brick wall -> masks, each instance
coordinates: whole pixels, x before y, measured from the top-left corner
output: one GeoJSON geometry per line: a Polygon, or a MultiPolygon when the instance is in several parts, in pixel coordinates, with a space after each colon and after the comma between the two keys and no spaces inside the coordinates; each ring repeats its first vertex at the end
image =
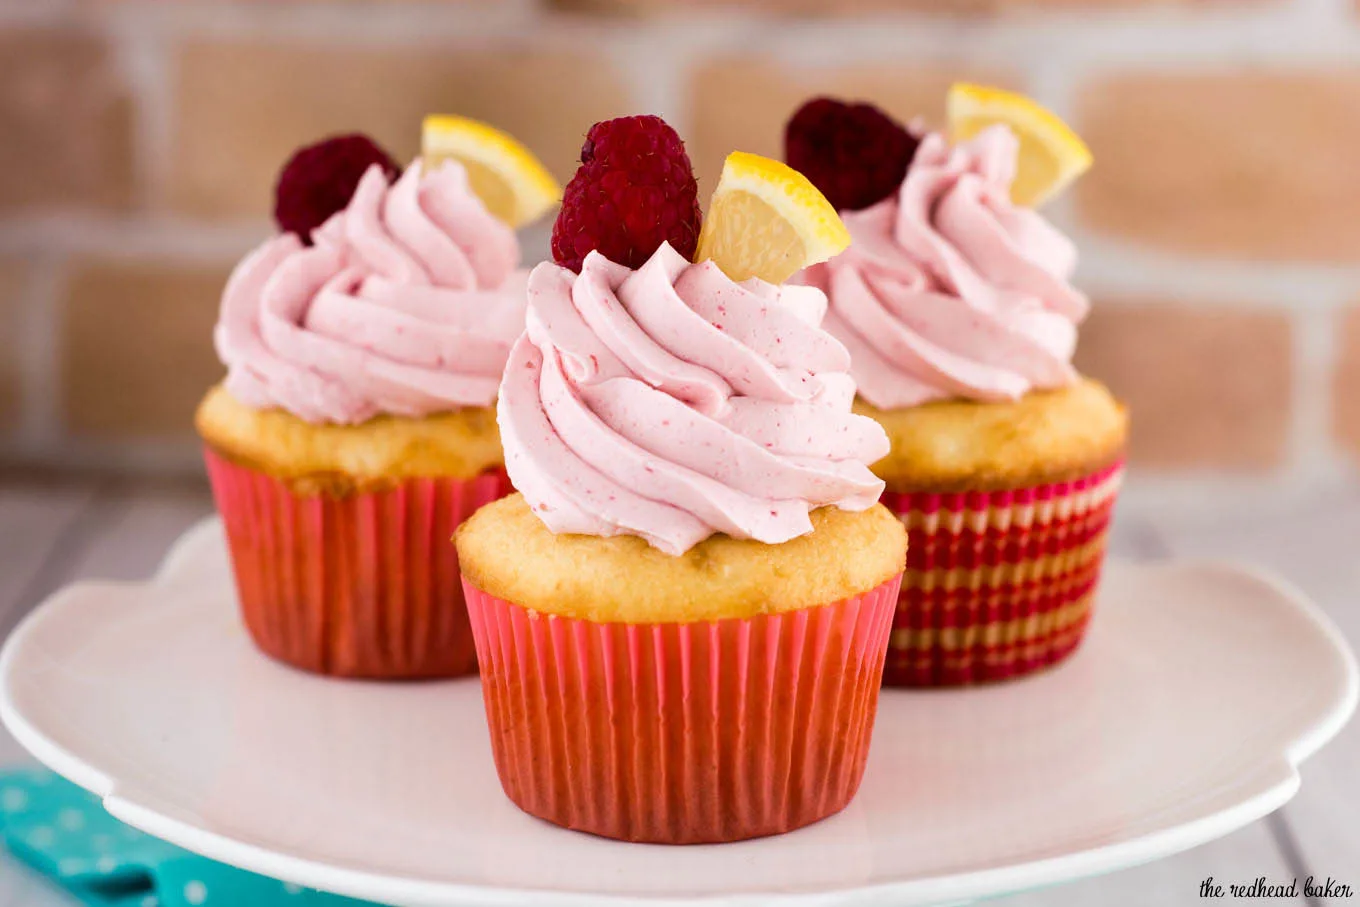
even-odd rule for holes
{"type": "MultiPolygon", "coordinates": [[[[256,0],[252,2],[0,0],[0,458],[126,469],[196,469],[189,415],[202,389],[220,373],[208,337],[222,280],[235,259],[266,233],[272,179],[293,146],[333,130],[362,128],[404,156],[415,152],[419,116],[433,110],[467,113],[500,124],[534,145],[560,178],[569,176],[583,130],[595,119],[626,112],[659,111],[680,129],[707,184],[732,148],[775,154],[784,117],[810,92],[870,97],[901,116],[939,121],[946,85],[961,77],[1022,88],[1062,113],[1091,142],[1097,166],[1051,213],[1084,248],[1080,281],[1097,302],[1083,335],[1079,366],[1111,383],[1136,412],[1133,459],[1143,476],[1222,476],[1285,481],[1349,472],[1360,451],[1360,12],[1345,0],[797,0],[723,3],[718,0],[256,0]]],[[[534,257],[546,251],[542,228],[528,239],[534,257]]]]}

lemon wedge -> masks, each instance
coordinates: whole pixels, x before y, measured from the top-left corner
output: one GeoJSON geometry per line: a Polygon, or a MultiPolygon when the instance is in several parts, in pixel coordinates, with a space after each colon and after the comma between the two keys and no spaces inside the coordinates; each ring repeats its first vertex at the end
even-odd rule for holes
{"type": "Polygon", "coordinates": [[[526,147],[509,135],[479,121],[452,115],[430,115],[424,119],[422,135],[422,160],[427,168],[449,159],[456,159],[466,168],[471,188],[492,214],[512,227],[519,227],[543,215],[562,200],[562,188],[541,163],[526,147]]]}
{"type": "Polygon", "coordinates": [[[754,276],[772,283],[782,283],[804,267],[827,260],[847,248],[851,237],[834,208],[806,177],[781,162],[745,152],[734,152],[728,156],[702,225],[695,261],[713,260],[732,280],[744,280],[754,276]]]}
{"type": "Polygon", "coordinates": [[[965,83],[952,85],[947,98],[947,116],[951,140],[956,143],[970,139],[987,127],[1000,123],[1008,126],[1018,138],[1020,145],[1016,176],[1011,189],[1011,197],[1016,204],[1037,207],[1064,189],[1092,165],[1092,156],[1086,145],[1059,117],[1024,95],[995,88],[965,83]]]}

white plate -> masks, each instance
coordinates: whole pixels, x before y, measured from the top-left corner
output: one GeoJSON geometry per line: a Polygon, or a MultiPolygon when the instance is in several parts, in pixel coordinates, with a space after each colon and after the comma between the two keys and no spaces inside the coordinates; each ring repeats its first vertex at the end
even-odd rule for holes
{"type": "Polygon", "coordinates": [[[99,795],[119,819],[203,855],[285,880],[386,903],[409,905],[634,903],[920,905],[963,900],[1046,885],[1162,857],[1232,831],[1284,804],[1300,784],[1296,766],[1337,732],[1355,707],[1357,684],[1355,662],[1335,628],[1314,606],[1272,580],[1231,567],[1208,565],[1109,566],[1090,638],[1079,653],[1059,669],[1013,684],[973,690],[883,693],[868,771],[857,799],[837,817],[785,836],[729,845],[672,847],[621,844],[559,829],[523,815],[503,797],[493,770],[477,680],[409,686],[327,681],[282,668],[254,651],[237,619],[220,525],[210,521],[180,540],[157,579],[146,585],[81,584],[56,595],[16,630],[0,657],[0,715],[15,737],[50,767],[99,795]]]}

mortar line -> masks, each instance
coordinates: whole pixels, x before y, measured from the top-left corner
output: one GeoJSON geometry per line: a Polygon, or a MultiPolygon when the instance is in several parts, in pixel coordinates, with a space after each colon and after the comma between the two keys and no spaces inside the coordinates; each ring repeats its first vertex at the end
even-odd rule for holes
{"type": "Polygon", "coordinates": [[[19,354],[22,379],[22,417],[17,442],[34,455],[50,448],[60,437],[60,422],[58,414],[60,392],[58,340],[63,309],[62,298],[66,282],[66,262],[56,255],[50,253],[30,258],[33,268],[22,298],[19,354]]]}
{"type": "Polygon", "coordinates": [[[1291,446],[1289,461],[1295,471],[1319,471],[1334,463],[1339,456],[1333,445],[1332,414],[1334,402],[1333,374],[1337,357],[1335,330],[1338,316],[1337,311],[1303,311],[1293,314],[1293,381],[1290,434],[1291,446]]]}
{"type": "Polygon", "coordinates": [[[167,182],[173,160],[172,133],[174,78],[170,62],[171,50],[165,38],[149,30],[120,28],[114,19],[105,23],[106,36],[115,49],[120,67],[134,96],[134,131],[136,175],[141,191],[142,209],[148,211],[163,210],[168,196],[167,182]]]}

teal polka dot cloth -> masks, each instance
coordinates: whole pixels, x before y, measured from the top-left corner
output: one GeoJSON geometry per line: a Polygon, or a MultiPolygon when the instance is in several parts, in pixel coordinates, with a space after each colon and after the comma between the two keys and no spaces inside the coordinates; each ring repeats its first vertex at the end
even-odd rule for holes
{"type": "Polygon", "coordinates": [[[98,799],[45,769],[0,770],[0,838],[14,857],[56,881],[84,904],[100,907],[327,907],[364,907],[362,902],[282,883],[199,857],[122,824],[105,812],[98,799]]]}

